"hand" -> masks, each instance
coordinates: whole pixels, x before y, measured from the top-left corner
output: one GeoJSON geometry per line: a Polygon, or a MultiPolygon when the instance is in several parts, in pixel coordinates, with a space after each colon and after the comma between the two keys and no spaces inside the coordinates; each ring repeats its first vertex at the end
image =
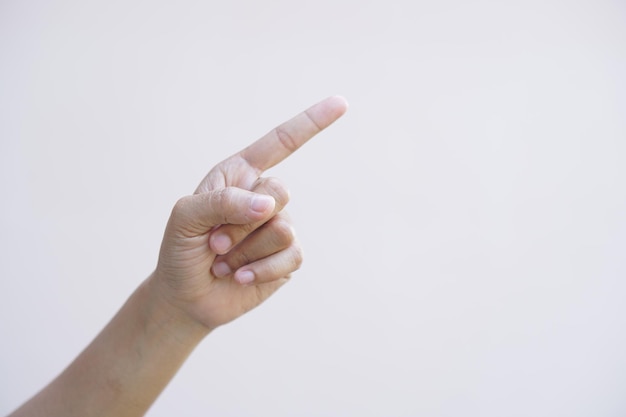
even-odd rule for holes
{"type": "Polygon", "coordinates": [[[166,301],[191,319],[209,329],[213,329],[234,319],[261,303],[287,281],[287,276],[300,265],[300,251],[294,239],[288,217],[280,212],[288,200],[288,192],[278,180],[259,177],[263,172],[282,161],[310,139],[346,112],[347,104],[342,97],[331,97],[315,105],[281,125],[246,148],[215,166],[202,181],[193,195],[180,199],[174,207],[165,232],[157,267],[150,281],[166,301]],[[217,278],[217,276],[229,277],[234,270],[234,279],[217,278]]]}

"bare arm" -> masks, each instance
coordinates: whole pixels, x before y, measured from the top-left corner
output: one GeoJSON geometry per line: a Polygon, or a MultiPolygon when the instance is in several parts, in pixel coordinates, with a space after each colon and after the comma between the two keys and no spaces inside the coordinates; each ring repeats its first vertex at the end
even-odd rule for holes
{"type": "Polygon", "coordinates": [[[288,218],[282,210],[288,199],[287,189],[278,180],[259,177],[267,169],[283,160],[317,133],[331,124],[346,111],[347,105],[341,97],[332,97],[319,103],[275,129],[242,151],[223,161],[210,171],[193,195],[182,198],[173,209],[164,235],[157,268],[137,289],[105,328],[65,371],[45,388],[13,413],[9,417],[36,416],[110,416],[120,417],[143,416],[191,352],[213,329],[238,317],[261,303],[287,281],[291,272],[300,267],[301,255],[288,218]]]}

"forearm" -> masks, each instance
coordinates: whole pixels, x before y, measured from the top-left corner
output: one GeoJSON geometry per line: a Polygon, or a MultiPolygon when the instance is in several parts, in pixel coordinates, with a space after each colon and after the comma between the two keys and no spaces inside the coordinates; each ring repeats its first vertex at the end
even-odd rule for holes
{"type": "Polygon", "coordinates": [[[210,330],[192,322],[160,298],[149,278],[135,291],[116,315],[97,337],[60,376],[9,417],[32,416],[112,416],[121,417],[142,416],[169,382],[194,348],[210,330]]]}

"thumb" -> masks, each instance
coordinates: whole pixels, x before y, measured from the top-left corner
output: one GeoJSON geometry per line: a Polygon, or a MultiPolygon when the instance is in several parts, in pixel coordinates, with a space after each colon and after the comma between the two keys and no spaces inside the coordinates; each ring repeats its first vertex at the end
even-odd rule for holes
{"type": "Polygon", "coordinates": [[[202,235],[208,232],[216,226],[224,224],[246,224],[256,222],[268,218],[272,213],[276,204],[274,199],[270,196],[256,193],[235,187],[227,187],[205,193],[192,195],[181,198],[174,207],[170,219],[170,224],[175,234],[181,237],[192,237],[202,235]]]}

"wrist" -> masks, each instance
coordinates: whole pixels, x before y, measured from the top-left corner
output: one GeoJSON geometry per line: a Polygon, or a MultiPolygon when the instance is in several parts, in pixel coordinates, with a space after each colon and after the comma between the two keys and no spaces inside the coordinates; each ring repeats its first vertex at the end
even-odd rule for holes
{"type": "Polygon", "coordinates": [[[192,346],[196,345],[213,330],[194,319],[185,311],[170,300],[163,291],[162,285],[153,272],[140,286],[137,291],[142,299],[143,311],[146,325],[158,332],[162,333],[162,337],[170,339],[176,343],[192,346]]]}

